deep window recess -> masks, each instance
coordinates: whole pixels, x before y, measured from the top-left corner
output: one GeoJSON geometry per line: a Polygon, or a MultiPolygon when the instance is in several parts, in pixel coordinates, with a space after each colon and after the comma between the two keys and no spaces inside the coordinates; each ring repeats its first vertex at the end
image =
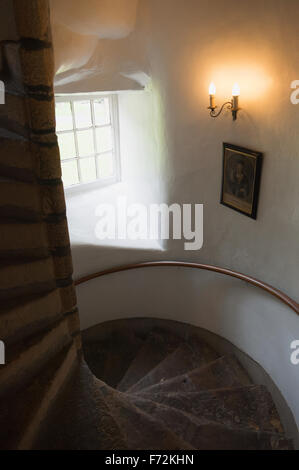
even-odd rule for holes
{"type": "Polygon", "coordinates": [[[120,180],[118,109],[118,95],[64,95],[56,97],[56,129],[60,151],[62,171],[62,177],[65,187],[88,183],[96,181],[105,184],[113,183],[120,180]]]}

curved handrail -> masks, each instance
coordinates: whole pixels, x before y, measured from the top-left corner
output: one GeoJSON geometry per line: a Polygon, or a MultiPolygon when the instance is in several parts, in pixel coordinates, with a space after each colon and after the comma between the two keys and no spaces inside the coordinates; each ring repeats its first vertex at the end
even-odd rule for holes
{"type": "Polygon", "coordinates": [[[143,268],[158,267],[180,267],[204,270],[213,272],[236,278],[262,289],[275,297],[288,306],[299,315],[299,304],[284,293],[268,284],[256,279],[238,272],[233,271],[228,269],[215,266],[195,263],[176,261],[157,261],[153,262],[146,262],[121,266],[108,269],[83,277],[76,281],[75,284],[77,286],[97,278],[116,273],[143,268]]]}

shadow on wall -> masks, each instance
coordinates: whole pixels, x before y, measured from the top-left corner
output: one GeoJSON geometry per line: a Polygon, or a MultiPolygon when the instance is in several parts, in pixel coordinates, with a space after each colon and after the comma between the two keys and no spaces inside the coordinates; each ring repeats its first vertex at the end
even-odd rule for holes
{"type": "Polygon", "coordinates": [[[143,241],[137,242],[127,241],[112,241],[110,247],[107,242],[104,241],[96,245],[95,244],[73,243],[71,248],[74,270],[74,278],[77,280],[84,276],[115,266],[123,265],[129,263],[137,263],[144,259],[146,261],[159,260],[164,257],[164,250],[158,242],[154,241],[143,241]]]}

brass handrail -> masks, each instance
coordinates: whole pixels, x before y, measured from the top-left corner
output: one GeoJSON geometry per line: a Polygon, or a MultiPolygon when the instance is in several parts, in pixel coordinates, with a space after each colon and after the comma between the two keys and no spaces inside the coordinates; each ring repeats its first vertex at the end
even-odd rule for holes
{"type": "Polygon", "coordinates": [[[263,290],[274,296],[289,307],[299,315],[299,304],[294,300],[284,293],[268,284],[256,279],[238,272],[233,271],[228,269],[210,265],[186,262],[178,261],[156,261],[154,262],[146,262],[121,266],[108,269],[83,277],[74,282],[76,286],[78,286],[91,280],[108,275],[131,270],[154,267],[180,267],[210,271],[232,277],[242,280],[263,290]]]}

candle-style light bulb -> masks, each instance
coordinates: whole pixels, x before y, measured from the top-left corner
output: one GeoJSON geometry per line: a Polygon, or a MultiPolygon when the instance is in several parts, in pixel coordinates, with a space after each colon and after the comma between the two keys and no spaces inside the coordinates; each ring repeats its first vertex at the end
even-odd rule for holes
{"type": "Polygon", "coordinates": [[[210,109],[214,109],[216,108],[215,101],[216,87],[214,83],[212,82],[211,82],[209,87],[210,105],[210,109]]]}
{"type": "Polygon", "coordinates": [[[235,83],[232,90],[232,96],[235,97],[239,97],[240,95],[240,88],[238,84],[239,83],[235,83]]]}
{"type": "Polygon", "coordinates": [[[214,83],[212,82],[211,81],[209,88],[209,95],[215,95],[216,93],[216,87],[214,83]]]}

